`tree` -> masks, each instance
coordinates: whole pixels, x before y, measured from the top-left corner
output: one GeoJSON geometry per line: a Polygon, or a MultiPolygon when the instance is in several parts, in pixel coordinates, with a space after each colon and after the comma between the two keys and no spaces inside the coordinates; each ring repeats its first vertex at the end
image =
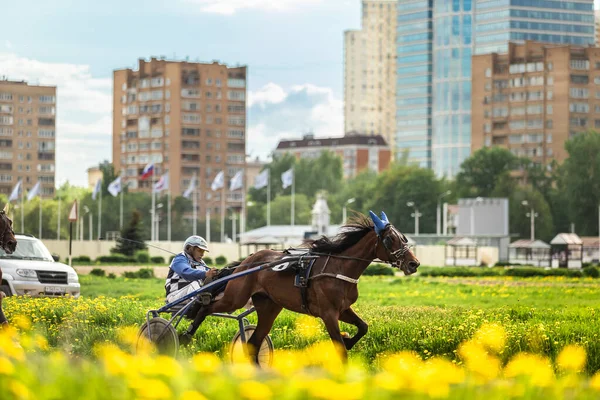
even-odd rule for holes
{"type": "MultiPolygon", "coordinates": [[[[291,196],[279,196],[271,202],[271,225],[291,225],[291,196]]],[[[295,212],[295,225],[310,225],[312,220],[311,210],[312,212],[312,205],[306,195],[300,194],[295,196],[295,202],[294,206],[295,212]]]]}
{"type": "Polygon", "coordinates": [[[579,235],[598,235],[598,207],[600,203],[600,133],[591,131],[581,133],[566,142],[565,147],[568,153],[568,157],[560,168],[557,185],[564,198],[570,221],[574,223],[579,235]]]}
{"type": "Polygon", "coordinates": [[[456,178],[456,184],[459,196],[464,197],[477,197],[508,196],[517,183],[511,177],[511,172],[519,166],[519,159],[508,150],[500,147],[486,147],[479,150],[474,153],[462,163],[461,169],[456,178]]]}
{"type": "Polygon", "coordinates": [[[113,252],[123,254],[127,256],[133,256],[137,250],[145,250],[147,247],[144,242],[140,230],[140,222],[141,216],[138,210],[133,211],[131,219],[128,225],[124,227],[121,233],[121,238],[126,240],[119,240],[116,247],[112,250],[113,252]]]}

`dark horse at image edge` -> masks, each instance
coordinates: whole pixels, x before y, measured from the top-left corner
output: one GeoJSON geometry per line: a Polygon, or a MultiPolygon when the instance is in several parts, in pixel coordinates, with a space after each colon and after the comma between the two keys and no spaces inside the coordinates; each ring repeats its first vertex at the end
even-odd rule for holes
{"type": "MultiPolygon", "coordinates": [[[[8,205],[8,203],[1,212],[0,210],[0,246],[7,254],[11,254],[16,250],[17,243],[12,227],[12,223],[11,219],[7,216],[8,210],[8,205]]],[[[0,293],[0,329],[8,324],[8,322],[6,318],[2,309],[2,301],[5,295],[1,290],[0,293]]],[[[0,284],[2,281],[2,272],[0,268],[0,284]]]]}
{"type": "MultiPolygon", "coordinates": [[[[367,333],[368,325],[351,308],[358,298],[357,280],[372,261],[378,259],[400,269],[407,275],[415,273],[420,263],[408,246],[407,238],[389,222],[385,213],[381,212],[381,218],[370,211],[371,220],[360,213],[339,229],[340,233],[332,238],[322,237],[316,240],[306,240],[303,245],[311,255],[319,256],[314,263],[309,279],[304,308],[299,288],[294,285],[295,271],[276,271],[267,269],[232,280],[228,282],[222,298],[200,309],[187,333],[192,336],[206,317],[214,313],[231,312],[242,308],[251,298],[259,320],[256,329],[248,341],[250,354],[253,358],[254,362],[258,363],[257,349],[270,331],[275,319],[283,308],[299,313],[309,314],[322,319],[332,341],[338,344],[344,361],[347,359],[347,352],[367,333]],[[357,327],[357,333],[352,337],[343,337],[340,331],[339,320],[357,327]]],[[[289,254],[280,251],[262,250],[245,259],[232,274],[243,271],[254,265],[265,264],[279,260],[289,254]]]]}

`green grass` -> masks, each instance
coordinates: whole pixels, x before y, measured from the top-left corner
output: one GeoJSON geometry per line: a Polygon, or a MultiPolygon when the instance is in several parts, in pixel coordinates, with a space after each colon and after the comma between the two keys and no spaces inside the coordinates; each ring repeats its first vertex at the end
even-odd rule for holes
{"type": "MultiPolygon", "coordinates": [[[[574,343],[582,344],[588,350],[588,372],[600,370],[600,313],[597,308],[600,291],[600,282],[592,279],[544,278],[476,278],[362,277],[359,286],[360,296],[353,309],[369,324],[369,332],[350,353],[351,357],[362,357],[374,365],[378,354],[403,350],[414,350],[423,356],[442,355],[453,359],[460,343],[469,338],[483,322],[499,322],[508,331],[508,344],[502,355],[504,361],[519,351],[542,353],[554,359],[564,345],[574,343]]],[[[65,347],[75,354],[91,355],[94,342],[117,341],[117,328],[124,326],[139,326],[143,323],[146,310],[164,305],[164,279],[134,279],[81,276],[82,296],[81,300],[8,298],[5,303],[9,319],[16,313],[32,314],[37,325],[50,340],[51,345],[65,347]]],[[[182,352],[186,355],[202,350],[214,352],[224,356],[227,346],[237,329],[236,322],[212,317],[201,326],[191,347],[182,352]]],[[[323,326],[319,335],[311,338],[302,337],[296,328],[298,315],[284,310],[276,320],[271,335],[276,348],[302,348],[313,342],[329,338],[323,326]]],[[[342,330],[354,333],[354,327],[342,324],[342,330]]],[[[255,314],[249,320],[256,322],[255,314]]]]}

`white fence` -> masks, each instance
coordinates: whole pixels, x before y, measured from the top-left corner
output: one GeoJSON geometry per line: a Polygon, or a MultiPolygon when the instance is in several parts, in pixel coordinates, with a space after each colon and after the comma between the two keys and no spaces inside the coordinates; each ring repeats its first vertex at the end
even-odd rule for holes
{"type": "MultiPolygon", "coordinates": [[[[84,255],[89,257],[93,260],[101,256],[110,254],[110,250],[116,246],[116,242],[110,241],[73,241],[72,252],[73,257],[84,255]]],[[[206,255],[214,259],[219,256],[225,256],[228,262],[245,257],[255,251],[255,247],[250,248],[233,243],[216,243],[209,243],[210,252],[206,255]]],[[[446,266],[445,246],[435,245],[431,246],[417,245],[413,249],[422,266],[446,266]]],[[[183,242],[148,242],[150,256],[161,256],[168,260],[171,254],[176,254],[182,251],[183,242]]],[[[498,261],[498,249],[494,247],[477,247],[477,265],[484,263],[490,267],[498,261]]],[[[44,240],[44,244],[48,247],[51,253],[59,255],[62,261],[68,261],[69,247],[68,241],[44,240]]]]}

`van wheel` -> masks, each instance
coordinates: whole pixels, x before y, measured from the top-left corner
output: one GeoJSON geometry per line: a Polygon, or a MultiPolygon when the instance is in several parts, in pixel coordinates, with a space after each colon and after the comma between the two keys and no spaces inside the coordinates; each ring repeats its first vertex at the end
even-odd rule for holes
{"type": "Polygon", "coordinates": [[[7,283],[3,282],[2,281],[2,285],[0,285],[0,292],[5,292],[3,293],[7,296],[11,296],[12,294],[10,288],[7,283]]]}

